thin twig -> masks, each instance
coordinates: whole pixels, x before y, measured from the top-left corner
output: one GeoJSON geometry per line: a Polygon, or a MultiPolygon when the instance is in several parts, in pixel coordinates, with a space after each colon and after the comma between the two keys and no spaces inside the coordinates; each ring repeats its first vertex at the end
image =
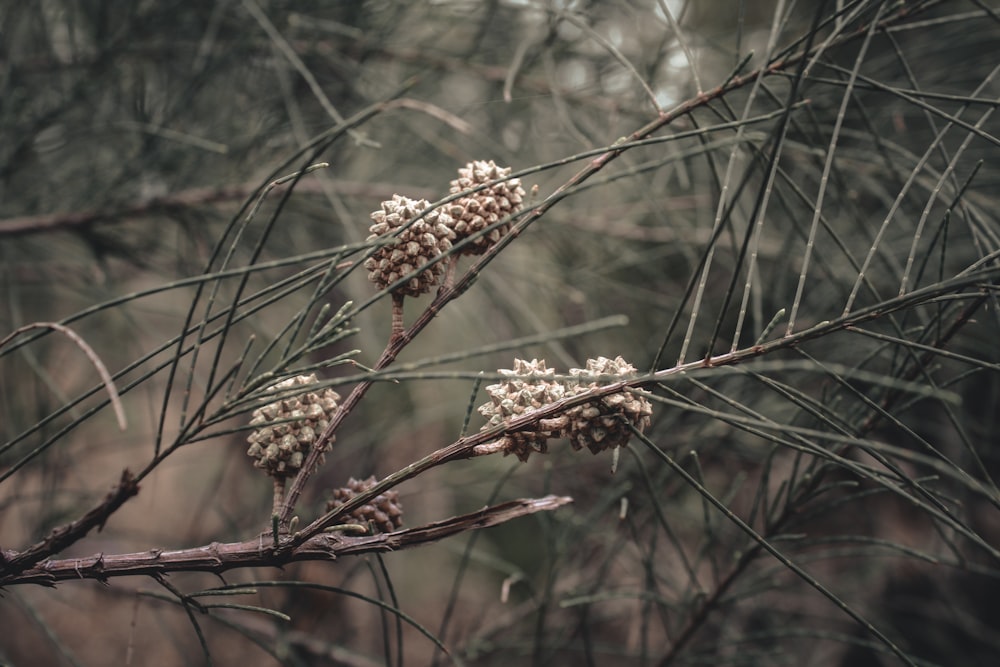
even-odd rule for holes
{"type": "Polygon", "coordinates": [[[81,349],[97,370],[109,396],[120,430],[124,431],[127,427],[127,419],[117,390],[112,377],[103,362],[93,349],[77,334],[70,328],[62,324],[54,322],[35,322],[18,328],[2,339],[0,339],[0,348],[22,333],[36,329],[50,329],[55,330],[65,335],[81,349]]]}

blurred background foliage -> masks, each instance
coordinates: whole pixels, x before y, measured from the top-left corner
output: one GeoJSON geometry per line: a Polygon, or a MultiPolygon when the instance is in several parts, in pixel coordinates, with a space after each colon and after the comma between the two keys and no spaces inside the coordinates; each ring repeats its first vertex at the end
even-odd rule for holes
{"type": "MultiPolygon", "coordinates": [[[[347,477],[383,476],[460,437],[475,384],[467,376],[538,356],[564,372],[591,357],[621,355],[644,371],[752,345],[782,308],[787,310],[767,339],[783,336],[797,298],[795,332],[840,317],[845,307],[885,306],[863,335],[845,327],[733,369],[710,369],[646,386],[660,397],[647,445],[633,440],[613,475],[609,458],[558,446],[524,464],[496,456],[439,468],[399,487],[409,527],[478,508],[491,501],[551,492],[575,497],[572,507],[397,555],[227,574],[227,582],[308,581],[318,587],[262,586],[244,602],[288,613],[291,622],[230,608],[190,614],[153,581],[125,579],[6,590],[0,601],[0,662],[13,665],[206,664],[369,665],[380,664],[559,665],[996,664],[998,633],[997,344],[996,259],[999,248],[996,102],[1000,7],[989,1],[842,2],[544,1],[34,1],[0,3],[0,334],[35,321],[70,321],[118,378],[131,424],[120,433],[95,386],[96,374],[79,349],[55,334],[0,351],[0,547],[21,549],[98,502],[123,469],[146,470],[158,443],[182,442],[184,384],[154,369],[168,360],[191,307],[220,238],[238,267],[279,260],[278,266],[217,283],[216,304],[268,290],[318,260],[311,253],[365,240],[371,211],[395,193],[438,201],[465,162],[486,158],[513,167],[538,204],[595,157],[567,158],[606,146],[736,74],[775,64],[765,77],[706,100],[656,134],[676,139],[631,149],[535,222],[399,358],[405,364],[468,349],[469,357],[429,367],[466,376],[376,384],[346,423],[298,510],[309,521],[347,477]],[[336,124],[395,95],[402,94],[315,158],[330,164],[270,196],[238,236],[230,225],[262,184],[306,165],[304,149],[336,124]],[[477,348],[613,316],[627,315],[627,326],[474,356],[477,348]],[[452,656],[377,606],[322,586],[382,599],[443,640],[452,656]],[[892,301],[897,295],[938,286],[972,271],[988,272],[924,301],[892,301]],[[797,82],[797,60],[818,10],[823,18],[811,42],[824,48],[797,82]],[[760,224],[752,259],[740,258],[741,240],[760,224]],[[733,520],[752,527],[784,560],[776,559],[733,520]],[[799,101],[783,133],[780,111],[799,101]],[[733,121],[772,114],[737,131],[733,121]],[[865,42],[869,24],[888,21],[865,42]]],[[[245,432],[225,433],[214,425],[150,468],[139,496],[64,556],[184,547],[255,536],[266,525],[271,488],[245,455],[245,432]]],[[[347,271],[318,297],[308,283],[232,325],[229,337],[194,366],[191,401],[208,400],[210,360],[228,368],[252,335],[256,354],[300,311],[369,301],[375,292],[362,273],[347,271]]],[[[358,363],[372,365],[387,340],[390,304],[380,298],[353,318],[358,334],[308,357],[312,363],[355,348],[358,363]]],[[[174,589],[190,593],[220,583],[213,576],[171,575],[174,589]]],[[[353,366],[328,369],[330,380],[360,372],[353,366]]]]}

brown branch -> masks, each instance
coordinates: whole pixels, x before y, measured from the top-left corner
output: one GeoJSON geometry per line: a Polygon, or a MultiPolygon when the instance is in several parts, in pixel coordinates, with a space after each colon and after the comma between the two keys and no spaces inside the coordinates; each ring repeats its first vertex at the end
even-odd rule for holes
{"type": "Polygon", "coordinates": [[[102,529],[107,519],[130,498],[138,494],[139,488],[131,472],[124,469],[118,484],[101,503],[73,522],[55,528],[42,540],[21,552],[6,551],[0,552],[0,583],[27,571],[41,561],[61,551],[84,537],[93,528],[102,529]]]}
{"type": "Polygon", "coordinates": [[[332,561],[342,556],[407,549],[443,539],[467,531],[489,527],[541,511],[551,511],[573,501],[570,497],[550,495],[542,498],[514,500],[473,512],[415,528],[359,537],[350,537],[335,533],[319,533],[291,550],[276,550],[268,534],[255,539],[233,543],[215,543],[193,548],[170,551],[155,549],[143,552],[110,555],[100,554],[84,558],[49,560],[16,574],[0,576],[0,587],[27,583],[50,586],[62,581],[85,579],[105,581],[112,577],[131,576],[155,576],[175,572],[208,572],[218,574],[234,568],[253,567],[279,567],[292,562],[312,560],[332,561]]]}
{"type": "MultiPolygon", "coordinates": [[[[245,201],[259,189],[259,183],[254,182],[215,187],[192,188],[167,195],[145,199],[111,208],[74,212],[64,212],[16,217],[0,220],[0,237],[28,235],[58,230],[79,228],[98,223],[114,222],[150,216],[160,213],[213,204],[245,201]]],[[[387,199],[404,189],[415,196],[434,197],[432,192],[407,186],[334,180],[321,183],[310,180],[299,180],[296,185],[296,191],[301,193],[320,194],[328,190],[343,195],[387,199]]]]}

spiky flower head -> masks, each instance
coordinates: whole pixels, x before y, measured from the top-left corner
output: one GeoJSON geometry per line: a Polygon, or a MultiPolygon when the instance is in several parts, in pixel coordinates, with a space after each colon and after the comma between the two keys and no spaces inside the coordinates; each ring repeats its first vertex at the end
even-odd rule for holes
{"type": "MultiPolygon", "coordinates": [[[[489,420],[482,430],[492,428],[558,400],[564,396],[565,386],[554,378],[555,371],[546,367],[544,360],[530,360],[514,359],[514,369],[501,369],[497,372],[505,378],[501,382],[485,387],[492,400],[479,407],[479,412],[489,420]]],[[[544,453],[547,449],[547,439],[560,436],[558,427],[543,419],[520,431],[506,433],[501,440],[501,447],[505,454],[514,454],[520,461],[526,461],[533,451],[544,453]]]]}
{"type": "MultiPolygon", "coordinates": [[[[569,421],[564,433],[575,450],[586,447],[595,454],[601,451],[621,446],[627,443],[632,434],[629,423],[641,432],[649,425],[652,407],[649,401],[641,395],[630,390],[603,396],[598,400],[570,408],[565,414],[569,421]]],[[[635,368],[619,356],[613,360],[605,357],[588,359],[586,367],[570,369],[569,374],[576,378],[570,382],[568,389],[569,395],[578,394],[599,386],[598,377],[605,376],[624,378],[637,373],[635,368]]]]}
{"type": "MultiPolygon", "coordinates": [[[[258,427],[248,436],[249,448],[246,453],[254,459],[254,465],[273,477],[282,479],[296,474],[303,462],[305,456],[328,426],[340,396],[330,388],[313,391],[293,391],[299,387],[309,387],[317,383],[316,374],[309,374],[292,377],[271,386],[268,391],[274,393],[282,393],[282,397],[253,411],[250,425],[258,427]]],[[[323,451],[329,450],[333,440],[331,437],[323,451]]]]}
{"type": "MultiPolygon", "coordinates": [[[[428,210],[429,204],[426,200],[415,200],[396,194],[390,200],[382,202],[380,210],[372,213],[369,241],[385,236],[390,236],[425,212],[424,217],[415,221],[394,237],[391,242],[378,248],[364,263],[369,278],[379,289],[383,289],[407,275],[427,265],[451,248],[451,240],[456,237],[452,230],[453,222],[447,213],[440,209],[428,210]]],[[[439,260],[395,289],[396,293],[407,296],[418,296],[429,291],[438,284],[445,268],[439,260]]]]}
{"type": "MultiPolygon", "coordinates": [[[[377,532],[389,533],[402,527],[402,516],[403,512],[396,490],[387,490],[352,511],[348,516],[353,520],[363,525],[368,525],[370,521],[377,532]]],[[[373,475],[364,480],[349,479],[346,487],[339,488],[333,491],[333,497],[327,504],[327,511],[331,511],[345,504],[355,497],[369,490],[378,482],[373,475]]]]}
{"type": "MultiPolygon", "coordinates": [[[[525,193],[518,178],[494,183],[490,186],[453,201],[449,211],[457,241],[462,240],[521,210],[525,193]]],[[[500,167],[491,161],[475,161],[458,170],[459,177],[451,182],[450,193],[454,194],[507,177],[512,169],[500,167]]],[[[462,254],[482,254],[511,229],[509,223],[495,228],[463,248],[462,254]]]]}

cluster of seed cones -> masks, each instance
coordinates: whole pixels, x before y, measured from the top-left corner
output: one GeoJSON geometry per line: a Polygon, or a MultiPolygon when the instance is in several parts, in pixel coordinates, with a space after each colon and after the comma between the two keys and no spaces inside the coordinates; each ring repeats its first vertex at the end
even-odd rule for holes
{"type": "MultiPolygon", "coordinates": [[[[625,390],[568,409],[550,418],[539,419],[522,429],[505,434],[496,444],[505,454],[514,454],[520,461],[526,461],[532,452],[546,453],[548,440],[554,438],[568,438],[574,449],[588,448],[594,454],[626,444],[633,433],[632,428],[642,431],[649,425],[652,407],[648,400],[636,392],[625,390]]],[[[547,368],[543,360],[515,360],[513,369],[500,369],[503,380],[486,388],[491,400],[478,409],[488,420],[483,430],[493,428],[567,397],[574,396],[600,386],[602,378],[623,379],[636,373],[636,369],[619,356],[614,359],[603,357],[588,360],[585,368],[575,368],[568,371],[572,379],[564,381],[556,377],[554,369],[547,368]]]]}
{"type": "MultiPolygon", "coordinates": [[[[415,200],[396,194],[372,214],[369,241],[378,241],[378,247],[364,263],[369,279],[379,288],[393,292],[393,333],[401,331],[403,297],[424,294],[440,283],[449,268],[442,259],[457,244],[462,244],[447,262],[452,268],[459,254],[483,254],[511,230],[510,218],[522,209],[525,192],[509,168],[499,167],[492,161],[474,161],[459,169],[459,177],[451,182],[450,193],[463,195],[446,207],[432,208],[426,200],[415,200]]],[[[316,375],[299,375],[268,388],[281,397],[253,412],[247,453],[275,482],[275,507],[277,512],[286,479],[296,474],[330,422],[340,398],[332,389],[310,390],[317,382],[316,375]]],[[[490,445],[525,462],[532,452],[545,452],[550,438],[567,438],[575,449],[589,448],[594,454],[626,444],[634,429],[641,431],[649,425],[652,406],[640,393],[627,389],[569,408],[553,417],[536,420],[490,445]]],[[[489,420],[484,429],[495,427],[562,399],[599,387],[602,381],[630,376],[637,370],[621,358],[589,359],[585,368],[570,369],[570,379],[560,378],[540,360],[515,360],[514,369],[498,371],[505,379],[486,388],[492,400],[478,409],[489,420]]],[[[396,491],[386,491],[351,512],[350,518],[384,533],[400,528],[402,512],[396,491]]],[[[374,476],[364,480],[349,479],[348,486],[335,490],[327,510],[336,509],[377,484],[374,476]]],[[[322,446],[328,451],[333,437],[322,446]]]]}
{"type": "Polygon", "coordinates": [[[501,222],[521,210],[525,193],[518,178],[509,178],[512,169],[497,166],[493,161],[474,161],[459,169],[459,177],[451,182],[450,194],[455,194],[485,186],[440,208],[432,209],[426,200],[415,200],[396,194],[391,200],[383,202],[379,210],[372,213],[369,241],[380,240],[384,242],[364,263],[370,281],[380,289],[391,288],[396,296],[420,296],[439,284],[446,267],[441,258],[456,244],[465,242],[456,254],[482,254],[510,230],[510,222],[501,222]]]}

